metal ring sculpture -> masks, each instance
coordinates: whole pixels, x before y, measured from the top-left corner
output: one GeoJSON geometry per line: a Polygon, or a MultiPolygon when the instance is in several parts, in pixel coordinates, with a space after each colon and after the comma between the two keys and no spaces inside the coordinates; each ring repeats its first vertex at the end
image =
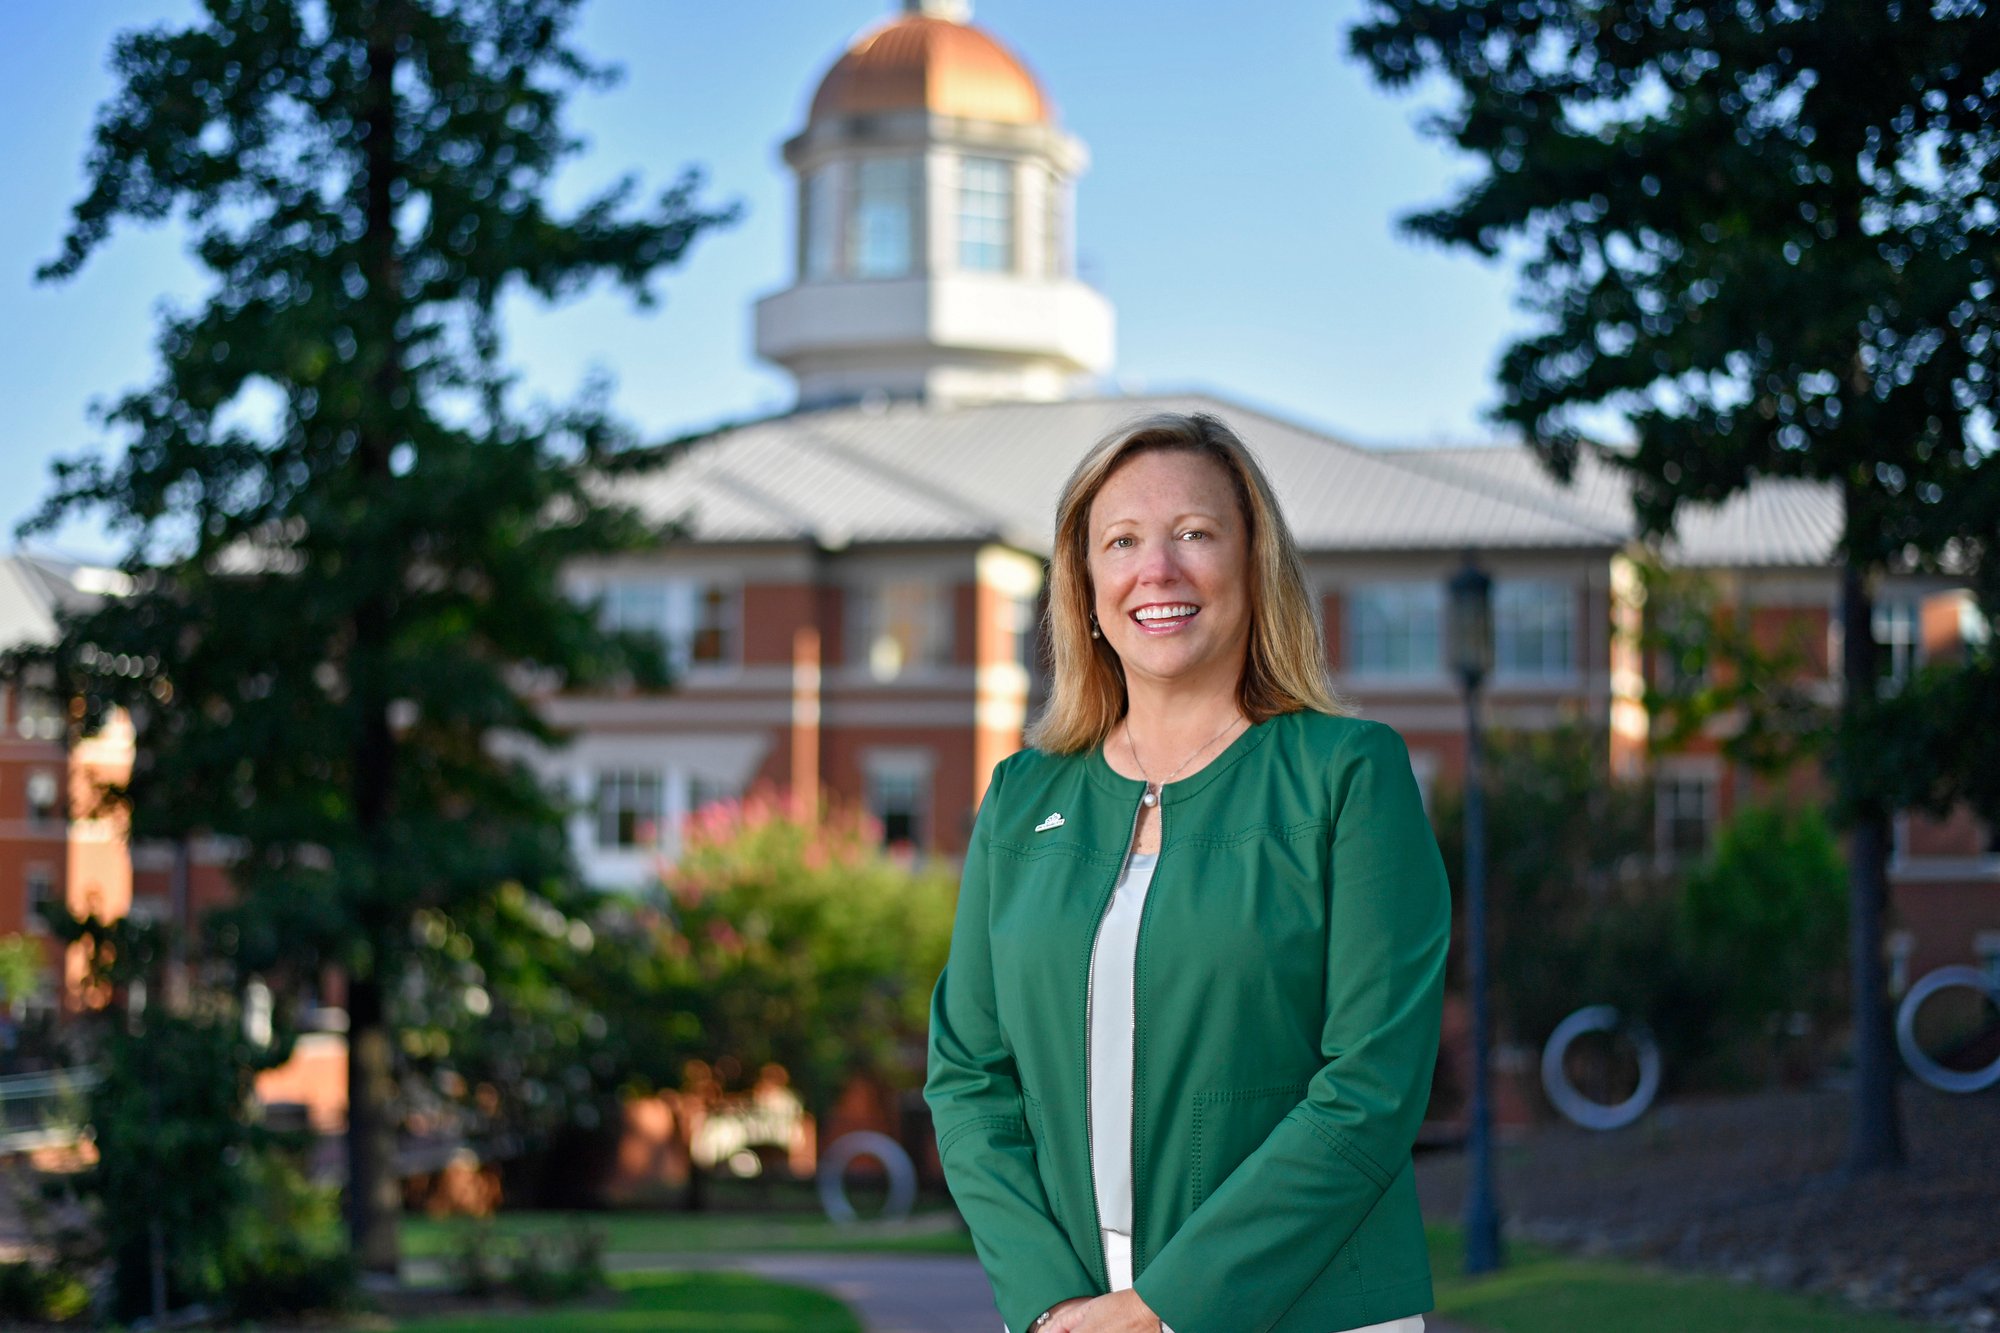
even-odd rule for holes
{"type": "Polygon", "coordinates": [[[1929,972],[1912,986],[1899,1005],[1895,1031],[1901,1053],[1910,1070],[1927,1085],[1943,1092],[1962,1093],[1980,1092],[2000,1081],[2000,1058],[1976,1070],[1954,1070],[1937,1062],[1917,1044],[1915,1029],[1916,1014],[1926,1000],[1938,991],[1958,985],[1975,990],[2000,1007],[2000,984],[1980,969],[1965,965],[1946,966],[1929,972]]]}
{"type": "Polygon", "coordinates": [[[841,1135],[822,1156],[816,1173],[819,1196],[825,1213],[837,1224],[850,1225],[860,1220],[847,1196],[844,1183],[844,1171],[858,1157],[873,1157],[882,1164],[889,1178],[889,1197],[879,1220],[899,1220],[908,1216],[914,1204],[917,1185],[914,1166],[908,1154],[893,1138],[875,1131],[857,1131],[841,1135]]]}
{"type": "Polygon", "coordinates": [[[1595,1130],[1611,1130],[1629,1125],[1647,1110],[1656,1096],[1661,1078],[1661,1058],[1657,1044],[1645,1025],[1638,1022],[1622,1023],[1617,1009],[1610,1005],[1592,1005],[1576,1011],[1561,1021],[1549,1038],[1542,1053],[1541,1073],[1544,1089],[1558,1111],[1578,1126],[1595,1130]],[[1563,1063],[1568,1047],[1578,1036],[1595,1031],[1624,1034],[1636,1048],[1640,1073],[1638,1087],[1624,1102],[1608,1105],[1589,1099],[1570,1082],[1563,1063]]]}

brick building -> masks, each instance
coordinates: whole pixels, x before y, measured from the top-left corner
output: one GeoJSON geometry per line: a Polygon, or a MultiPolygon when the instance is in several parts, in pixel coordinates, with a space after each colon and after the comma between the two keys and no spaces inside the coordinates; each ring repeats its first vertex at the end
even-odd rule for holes
{"type": "MultiPolygon", "coordinates": [[[[631,886],[674,854],[678,819],[704,801],[768,781],[866,804],[891,838],[943,857],[960,853],[991,766],[1015,747],[1040,695],[1035,628],[1056,490],[1085,447],[1124,420],[1155,409],[1214,411],[1240,430],[1272,475],[1321,600],[1336,688],[1406,736],[1425,793],[1463,772],[1462,703],[1442,661],[1443,585],[1469,546],[1494,576],[1498,663],[1487,700],[1490,725],[1531,728],[1578,716],[1606,726],[1619,772],[1649,773],[1658,793],[1657,857],[1697,855],[1755,784],[1721,758],[1715,733],[1653,763],[1641,685],[1660,664],[1641,661],[1633,521],[1620,473],[1586,455],[1573,486],[1557,487],[1520,447],[1367,449],[1215,397],[1093,397],[1091,384],[1112,363],[1112,310],[1073,274],[1073,185],[1087,158],[1024,63],[970,21],[963,3],[914,2],[854,41],[825,76],[784,156],[798,177],[795,281],[758,302],[757,350],[797,378],[797,409],[701,439],[664,472],[620,482],[622,496],[659,515],[686,514],[690,537],[654,555],[578,564],[565,575],[578,598],[600,597],[611,623],[659,631],[685,669],[668,695],[566,693],[541,700],[553,720],[580,729],[573,747],[537,759],[574,797],[573,846],[593,883],[631,886]]],[[[130,734],[115,728],[67,753],[48,705],[18,691],[0,694],[0,931],[27,929],[27,904],[41,895],[175,914],[224,891],[225,848],[126,849],[113,824],[70,817],[69,798],[86,772],[130,764],[130,734]]],[[[1766,637],[1803,632],[1820,697],[1838,700],[1838,494],[1814,483],[1775,480],[1715,509],[1686,512],[1669,561],[1711,574],[1726,606],[1766,637]]],[[[1942,821],[1899,814],[1891,872],[1896,984],[1947,961],[2000,962],[2000,833],[1962,812],[1942,821]]],[[[1943,582],[1892,578],[1878,588],[1875,628],[1890,681],[1923,661],[1962,652],[1989,632],[1964,589],[1943,582]]],[[[25,555],[0,562],[0,638],[46,635],[54,605],[118,591],[108,572],[25,555]]]]}

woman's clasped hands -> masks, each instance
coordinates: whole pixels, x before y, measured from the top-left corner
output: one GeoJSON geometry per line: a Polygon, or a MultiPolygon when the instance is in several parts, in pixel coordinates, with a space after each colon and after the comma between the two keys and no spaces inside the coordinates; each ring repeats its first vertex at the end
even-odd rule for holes
{"type": "Polygon", "coordinates": [[[1163,1323],[1134,1291],[1128,1288],[1100,1296],[1071,1298],[1053,1307],[1050,1318],[1035,1333],[1161,1333],[1163,1323]]]}

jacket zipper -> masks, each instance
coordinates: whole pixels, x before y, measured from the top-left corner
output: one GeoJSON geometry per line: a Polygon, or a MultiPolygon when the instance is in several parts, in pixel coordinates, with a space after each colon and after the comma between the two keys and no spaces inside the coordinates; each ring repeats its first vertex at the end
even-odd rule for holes
{"type": "MultiPolygon", "coordinates": [[[[1108,1287],[1108,1261],[1103,1250],[1101,1214],[1098,1208],[1094,1164],[1094,1143],[1091,1126],[1090,1060],[1094,982],[1094,964],[1102,923],[1113,899],[1118,881],[1124,874],[1130,858],[1138,824],[1144,808],[1143,796],[1135,806],[1120,862],[1094,926],[1086,972],[1086,1003],[1084,1057],[1084,1104],[1086,1124],[1085,1149],[1086,1164],[1090,1182],[1089,1199],[1093,1223],[1092,1237],[1099,1254],[1099,1268],[1108,1287]]],[[[1136,1024],[1136,941],[1135,937],[1135,1019],[1136,1024]]]]}

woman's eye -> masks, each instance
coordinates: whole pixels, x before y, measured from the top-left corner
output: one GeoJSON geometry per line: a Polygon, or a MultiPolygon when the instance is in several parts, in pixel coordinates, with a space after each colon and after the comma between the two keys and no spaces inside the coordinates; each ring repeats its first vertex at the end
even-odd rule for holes
{"type": "Polygon", "coordinates": [[[1183,539],[1192,538],[1201,538],[1205,539],[1208,535],[1204,530],[1188,530],[1182,534],[1183,539]]]}
{"type": "Polygon", "coordinates": [[[1125,543],[1135,541],[1131,536],[1121,536],[1113,539],[1110,544],[1113,548],[1119,548],[1125,543]]]}

